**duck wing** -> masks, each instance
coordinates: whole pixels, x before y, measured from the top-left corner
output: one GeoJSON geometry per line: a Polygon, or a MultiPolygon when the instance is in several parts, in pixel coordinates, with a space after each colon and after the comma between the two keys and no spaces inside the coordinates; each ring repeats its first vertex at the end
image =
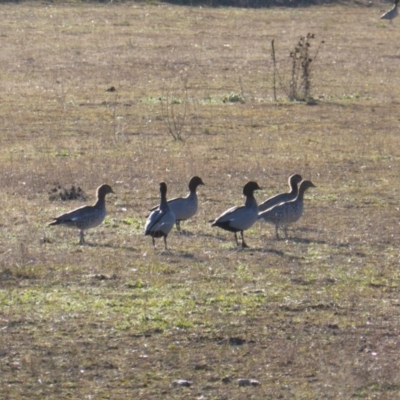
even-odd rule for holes
{"type": "Polygon", "coordinates": [[[84,218],[89,218],[97,213],[97,210],[92,206],[83,206],[69,212],[62,214],[55,218],[54,217],[54,221],[49,224],[50,225],[64,224],[69,225],[73,225],[77,223],[84,218]]]}
{"type": "Polygon", "coordinates": [[[170,231],[175,222],[175,217],[173,213],[169,210],[165,211],[158,210],[152,212],[149,216],[146,223],[145,228],[145,235],[150,235],[152,232],[160,230],[165,231],[170,231]],[[166,228],[163,230],[163,226],[166,228]]]}
{"type": "MultiPolygon", "coordinates": [[[[170,206],[171,204],[176,205],[174,204],[179,205],[182,203],[183,205],[185,202],[186,198],[178,197],[174,198],[173,198],[167,201],[168,205],[170,206]]],[[[153,207],[148,211],[154,211],[158,209],[159,209],[159,205],[153,207]]]]}
{"type": "Polygon", "coordinates": [[[239,207],[237,206],[233,206],[224,212],[218,217],[214,219],[209,221],[210,222],[214,224],[212,226],[216,225],[217,222],[229,221],[230,220],[233,218],[232,213],[236,210],[243,207],[244,206],[239,207]]]}
{"type": "Polygon", "coordinates": [[[279,204],[293,200],[296,198],[297,194],[285,193],[283,193],[269,198],[262,203],[258,205],[259,212],[265,211],[279,204]]]}

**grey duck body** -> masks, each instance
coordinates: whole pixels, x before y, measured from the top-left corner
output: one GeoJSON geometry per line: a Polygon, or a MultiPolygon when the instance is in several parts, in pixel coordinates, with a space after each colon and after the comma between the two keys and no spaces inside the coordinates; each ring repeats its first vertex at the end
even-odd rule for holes
{"type": "MultiPolygon", "coordinates": [[[[204,184],[201,178],[197,176],[192,177],[189,183],[189,194],[185,197],[179,197],[168,200],[167,202],[170,209],[175,215],[176,219],[176,226],[178,231],[181,231],[180,222],[187,220],[193,217],[196,213],[198,209],[198,199],[196,191],[198,186],[204,184]]],[[[160,207],[158,206],[151,208],[151,211],[154,211],[160,207]]]]}
{"type": "Polygon", "coordinates": [[[97,202],[92,206],[83,206],[54,218],[54,221],[48,224],[50,226],[57,225],[61,225],[72,228],[79,229],[80,237],[79,244],[85,244],[84,235],[84,231],[96,227],[102,223],[106,215],[105,196],[110,193],[114,193],[110,185],[104,184],[97,189],[97,202]]]}
{"type": "Polygon", "coordinates": [[[250,228],[256,221],[258,217],[258,206],[254,196],[254,190],[261,190],[261,189],[256,182],[250,181],[243,187],[243,193],[246,198],[245,205],[239,207],[235,206],[227,210],[214,220],[212,220],[212,227],[216,226],[234,233],[236,244],[239,245],[237,237],[237,232],[241,232],[242,244],[242,248],[248,247],[244,239],[244,231],[250,228]]]}
{"type": "Polygon", "coordinates": [[[164,238],[164,245],[165,251],[167,248],[167,237],[169,233],[172,229],[176,221],[175,214],[171,210],[166,200],[167,186],[165,182],[161,182],[160,185],[160,206],[151,213],[148,217],[145,227],[145,236],[151,236],[152,238],[153,247],[155,247],[155,238],[164,238]]]}
{"type": "Polygon", "coordinates": [[[390,23],[392,23],[392,20],[398,16],[398,4],[399,0],[395,0],[395,4],[393,8],[387,12],[382,15],[380,19],[385,19],[390,20],[390,23]]]}
{"type": "Polygon", "coordinates": [[[298,174],[293,174],[288,179],[288,183],[290,188],[290,192],[279,194],[275,196],[269,198],[259,205],[258,207],[259,213],[273,207],[281,203],[290,201],[295,200],[298,194],[298,184],[302,181],[302,177],[298,174]]]}
{"type": "Polygon", "coordinates": [[[307,189],[315,186],[310,180],[304,180],[300,183],[299,192],[295,200],[284,203],[279,204],[263,212],[259,213],[258,219],[262,220],[268,223],[275,225],[275,233],[277,238],[279,239],[278,227],[282,227],[284,231],[285,237],[287,237],[287,225],[294,223],[299,220],[303,213],[304,207],[304,194],[307,189]]]}

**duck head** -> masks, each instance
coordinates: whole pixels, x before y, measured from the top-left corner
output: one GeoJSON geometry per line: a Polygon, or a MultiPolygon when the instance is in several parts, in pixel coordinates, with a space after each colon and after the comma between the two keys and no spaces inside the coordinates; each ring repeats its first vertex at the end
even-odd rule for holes
{"type": "Polygon", "coordinates": [[[193,176],[195,177],[192,177],[189,183],[189,190],[194,193],[199,185],[204,185],[204,184],[201,178],[197,176],[193,176]]]}
{"type": "Polygon", "coordinates": [[[311,181],[307,180],[304,180],[300,183],[299,192],[303,193],[309,188],[316,187],[311,181]]]}
{"type": "Polygon", "coordinates": [[[104,184],[97,188],[97,194],[99,198],[103,198],[108,194],[112,193],[116,194],[115,193],[112,189],[110,185],[106,184],[104,184]]]}
{"type": "Polygon", "coordinates": [[[291,187],[295,187],[294,186],[299,184],[302,180],[302,179],[301,175],[298,174],[294,174],[289,177],[289,183],[291,187]]]}
{"type": "Polygon", "coordinates": [[[252,196],[255,190],[261,190],[261,189],[257,183],[253,181],[249,181],[243,188],[243,192],[244,196],[252,196]]]}
{"type": "Polygon", "coordinates": [[[165,196],[167,192],[167,186],[165,182],[161,182],[159,185],[159,189],[162,196],[163,195],[165,196]]]}

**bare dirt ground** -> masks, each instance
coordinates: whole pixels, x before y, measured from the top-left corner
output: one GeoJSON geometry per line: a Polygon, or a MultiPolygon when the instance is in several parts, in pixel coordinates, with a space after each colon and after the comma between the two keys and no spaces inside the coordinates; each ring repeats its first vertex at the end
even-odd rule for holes
{"type": "Polygon", "coordinates": [[[2,398],[157,399],[394,399],[400,397],[399,354],[399,215],[400,142],[399,133],[400,75],[400,18],[391,24],[378,18],[391,4],[325,6],[291,9],[190,8],[157,4],[34,4],[28,3],[0,5],[1,192],[0,241],[0,377],[2,398]],[[237,249],[230,233],[210,227],[209,221],[231,206],[243,204],[242,187],[249,180],[255,180],[264,189],[255,195],[259,201],[285,190],[288,175],[298,172],[318,186],[306,192],[305,215],[291,230],[288,240],[275,240],[273,227],[257,223],[245,233],[250,249],[237,249]],[[149,208],[158,203],[158,182],[167,181],[169,197],[186,194],[189,178],[198,174],[207,185],[199,188],[200,209],[195,218],[183,224],[184,233],[171,232],[167,252],[159,240],[155,251],[142,232],[149,208]],[[88,232],[86,246],[78,246],[78,231],[46,226],[54,216],[94,200],[95,188],[106,181],[117,193],[107,197],[108,216],[101,226],[88,232]],[[291,73],[291,53],[302,35],[315,34],[310,50],[312,57],[323,40],[312,66],[311,103],[289,101],[287,94],[291,73]],[[54,187],[81,187],[88,200],[61,201],[51,198],[54,187]],[[273,96],[272,39],[275,44],[277,67],[277,102],[273,96]],[[249,386],[240,386],[238,379],[255,379],[249,386]],[[187,380],[189,386],[173,385],[179,379],[187,380]]]}

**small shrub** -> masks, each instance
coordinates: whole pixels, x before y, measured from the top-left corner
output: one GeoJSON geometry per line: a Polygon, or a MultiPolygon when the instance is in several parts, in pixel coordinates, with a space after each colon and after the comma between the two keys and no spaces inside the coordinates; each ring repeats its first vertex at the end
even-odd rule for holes
{"type": "Polygon", "coordinates": [[[293,51],[290,52],[291,63],[291,67],[289,83],[285,84],[277,72],[277,68],[274,45],[274,41],[271,42],[272,48],[273,74],[274,72],[273,82],[274,100],[276,100],[276,75],[279,79],[280,85],[287,95],[290,101],[308,101],[312,99],[311,95],[312,81],[312,67],[317,57],[320,48],[324,41],[321,41],[313,56],[311,56],[310,51],[312,42],[315,38],[315,34],[309,33],[305,36],[301,36],[293,51]]]}
{"type": "Polygon", "coordinates": [[[242,95],[235,93],[231,93],[228,95],[224,96],[223,101],[223,103],[235,103],[237,102],[244,103],[244,100],[242,95]]]}
{"type": "Polygon", "coordinates": [[[187,130],[187,122],[189,99],[187,85],[187,78],[182,78],[183,89],[179,90],[181,96],[176,96],[171,93],[171,86],[166,91],[165,96],[162,97],[160,101],[162,111],[168,132],[174,140],[183,141],[185,140],[185,133],[187,130]]]}
{"type": "Polygon", "coordinates": [[[75,187],[74,185],[69,189],[68,189],[61,185],[57,183],[56,183],[54,187],[50,189],[49,196],[49,200],[52,201],[59,201],[80,200],[85,201],[86,199],[86,195],[83,190],[79,186],[75,187]]]}

